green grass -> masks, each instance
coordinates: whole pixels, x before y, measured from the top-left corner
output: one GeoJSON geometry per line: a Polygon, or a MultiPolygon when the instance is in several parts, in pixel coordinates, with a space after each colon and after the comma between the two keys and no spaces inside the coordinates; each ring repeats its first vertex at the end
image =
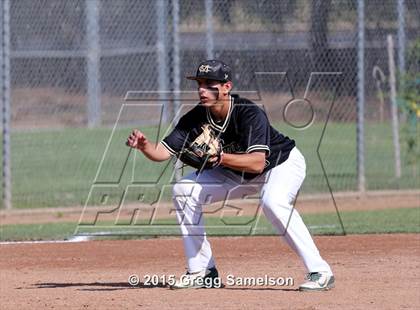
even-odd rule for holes
{"type": "MultiPolygon", "coordinates": [[[[404,209],[340,212],[347,234],[386,233],[420,233],[420,208],[404,208],[404,209]]],[[[99,223],[95,226],[79,226],[79,234],[97,232],[112,232],[115,236],[108,236],[107,238],[125,239],[130,238],[142,238],[166,235],[179,235],[179,229],[174,219],[158,220],[155,225],[148,225],[144,222],[137,225],[112,225],[112,223],[99,223]]],[[[77,227],[77,223],[53,223],[49,224],[33,224],[7,225],[1,226],[1,241],[18,240],[25,240],[66,239],[71,237],[77,227]]],[[[255,223],[251,217],[227,218],[222,221],[217,218],[206,217],[207,234],[211,236],[242,235],[249,235],[255,223]]],[[[305,222],[314,235],[343,235],[336,213],[324,213],[322,214],[309,214],[303,216],[305,222]]],[[[262,215],[253,235],[272,235],[276,232],[262,215]]]]}
{"type": "Polygon", "coordinates": [[[2,225],[0,229],[1,234],[0,240],[4,241],[8,241],[37,240],[60,240],[67,239],[72,236],[75,229],[76,225],[75,223],[49,223],[45,224],[28,224],[6,225],[2,225]]]}
{"type": "MultiPolygon", "coordinates": [[[[98,169],[112,131],[108,128],[92,129],[79,128],[50,131],[13,132],[11,137],[13,202],[14,208],[24,208],[84,205],[98,169]]],[[[389,124],[366,124],[366,172],[368,189],[392,189],[419,188],[420,170],[418,162],[416,175],[412,166],[407,165],[404,145],[402,143],[402,178],[398,180],[394,177],[393,166],[393,154],[391,128],[389,124]]],[[[96,182],[118,184],[123,188],[132,181],[137,182],[167,184],[171,178],[172,170],[171,162],[152,163],[139,153],[133,168],[133,152],[124,169],[129,149],[123,144],[131,130],[130,128],[120,128],[115,131],[96,182]]],[[[320,149],[320,153],[333,191],[357,190],[356,159],[356,131],[355,124],[330,122],[328,126],[320,149]]],[[[296,140],[307,161],[307,177],[304,183],[302,193],[328,192],[328,188],[324,176],[316,151],[323,127],[322,123],[315,123],[308,130],[297,130],[283,124],[275,126],[282,132],[296,140]]],[[[157,131],[155,127],[140,127],[152,140],[156,139],[157,131]]],[[[156,189],[146,190],[144,200],[149,201],[156,199],[156,189]]],[[[170,189],[163,196],[165,200],[170,198],[170,189]]],[[[165,136],[166,128],[161,128],[160,137],[165,136]]],[[[109,200],[118,200],[120,195],[109,200]]],[[[97,201],[89,201],[90,205],[97,201]]]]}

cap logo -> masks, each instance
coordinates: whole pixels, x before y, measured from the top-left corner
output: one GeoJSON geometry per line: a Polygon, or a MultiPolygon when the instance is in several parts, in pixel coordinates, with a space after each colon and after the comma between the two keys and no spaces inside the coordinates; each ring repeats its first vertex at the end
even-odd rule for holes
{"type": "Polygon", "coordinates": [[[202,73],[207,73],[211,71],[211,69],[210,65],[201,65],[199,68],[199,72],[202,73]]]}
{"type": "Polygon", "coordinates": [[[228,74],[225,74],[224,77],[225,80],[229,79],[228,78],[228,74]]]}

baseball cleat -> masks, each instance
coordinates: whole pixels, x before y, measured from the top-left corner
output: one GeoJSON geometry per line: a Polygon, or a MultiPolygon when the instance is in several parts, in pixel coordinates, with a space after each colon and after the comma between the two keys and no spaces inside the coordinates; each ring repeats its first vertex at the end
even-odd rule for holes
{"type": "Polygon", "coordinates": [[[208,269],[197,272],[192,273],[188,272],[188,271],[177,280],[174,284],[170,286],[171,289],[206,288],[220,288],[224,286],[221,282],[221,278],[218,275],[218,270],[214,267],[209,269],[208,269]]]}
{"type": "Polygon", "coordinates": [[[325,272],[313,272],[307,274],[306,279],[308,281],[301,285],[300,284],[299,290],[302,291],[325,291],[330,289],[334,287],[335,278],[332,274],[325,272]]]}

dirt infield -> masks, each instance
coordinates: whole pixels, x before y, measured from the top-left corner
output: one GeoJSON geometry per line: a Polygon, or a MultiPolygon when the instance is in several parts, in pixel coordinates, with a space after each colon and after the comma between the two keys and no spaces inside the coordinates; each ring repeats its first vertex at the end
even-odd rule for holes
{"type": "Polygon", "coordinates": [[[276,237],[210,238],[221,277],[225,283],[229,275],[237,277],[255,277],[294,278],[294,286],[251,286],[229,285],[222,289],[206,289],[173,291],[159,284],[150,286],[140,285],[133,287],[126,282],[130,274],[137,274],[144,283],[145,275],[160,275],[162,280],[173,274],[178,275],[183,272],[184,262],[182,244],[180,238],[118,241],[95,241],[75,243],[19,244],[2,244],[0,248],[1,304],[2,309],[76,308],[107,309],[159,308],[164,309],[215,309],[219,308],[242,309],[420,309],[420,234],[396,234],[392,235],[359,235],[332,237],[315,237],[322,254],[330,263],[336,275],[336,288],[330,291],[306,293],[295,291],[303,277],[303,267],[295,254],[276,237]]]}

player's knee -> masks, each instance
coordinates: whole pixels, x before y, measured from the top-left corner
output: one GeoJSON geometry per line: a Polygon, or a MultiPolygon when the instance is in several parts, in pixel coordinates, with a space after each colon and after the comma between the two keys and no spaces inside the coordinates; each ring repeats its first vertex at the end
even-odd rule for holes
{"type": "Polygon", "coordinates": [[[178,182],[173,186],[173,196],[176,197],[182,196],[185,197],[192,196],[192,194],[196,184],[195,182],[188,180],[182,180],[178,182]]]}

